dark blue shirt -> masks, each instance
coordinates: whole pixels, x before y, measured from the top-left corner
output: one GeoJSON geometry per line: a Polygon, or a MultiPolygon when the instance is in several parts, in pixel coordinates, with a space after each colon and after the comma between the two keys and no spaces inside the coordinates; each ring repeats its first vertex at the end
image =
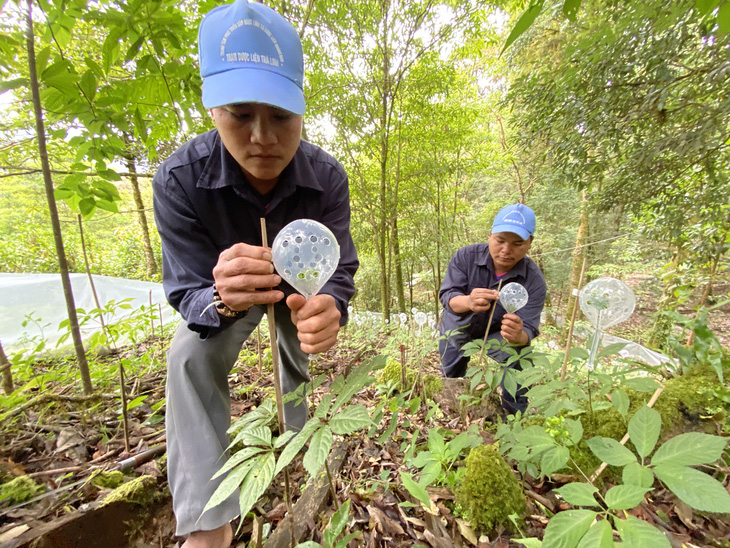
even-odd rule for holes
{"type": "MultiPolygon", "coordinates": [[[[498,289],[499,281],[494,270],[494,264],[486,243],[481,243],[463,247],[456,252],[450,262],[438,296],[445,309],[440,326],[441,335],[461,327],[456,337],[464,342],[484,337],[491,310],[477,313],[473,312],[458,313],[453,311],[448,302],[454,297],[460,295],[469,295],[474,288],[498,289]]],[[[543,309],[546,295],[546,286],[542,272],[530,258],[524,257],[508,272],[502,276],[502,287],[511,282],[517,282],[524,286],[528,294],[528,303],[515,313],[523,320],[523,328],[531,341],[539,334],[540,315],[543,309]]],[[[498,300],[488,333],[499,332],[502,319],[506,312],[498,300]]]]}
{"type": "MultiPolygon", "coordinates": [[[[180,313],[190,328],[206,336],[210,330],[228,325],[232,320],[221,317],[213,306],[204,311],[213,300],[213,269],[221,252],[239,242],[257,246],[262,246],[260,218],[265,217],[269,246],[283,226],[294,220],[308,218],[321,222],[333,232],[340,246],[341,257],[338,267],[321,291],[334,297],[341,315],[341,326],[347,322],[347,303],[354,293],[354,276],[359,264],[349,228],[350,220],[349,187],[346,173],[338,161],[315,145],[302,141],[293,159],[283,172],[273,191],[264,199],[248,182],[239,165],[222,144],[216,129],[191,139],[163,162],[153,180],[153,197],[156,223],[161,237],[163,262],[163,284],[169,303],[180,313]]],[[[287,296],[295,291],[283,281],[280,288],[287,296]]]]}

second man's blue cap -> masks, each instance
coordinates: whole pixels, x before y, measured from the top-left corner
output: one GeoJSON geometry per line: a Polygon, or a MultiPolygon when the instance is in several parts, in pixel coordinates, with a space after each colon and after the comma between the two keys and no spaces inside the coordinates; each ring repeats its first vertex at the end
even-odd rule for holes
{"type": "Polygon", "coordinates": [[[519,203],[503,207],[495,218],[491,230],[492,233],[508,232],[514,233],[526,240],[535,233],[536,225],[536,218],[533,210],[524,204],[519,203]]]}
{"type": "Polygon", "coordinates": [[[301,115],[306,111],[303,90],[303,52],[300,38],[295,28],[282,15],[260,3],[247,0],[237,0],[231,4],[217,7],[206,14],[199,27],[198,42],[201,75],[203,79],[202,103],[207,109],[230,104],[251,102],[271,105],[301,115]]]}

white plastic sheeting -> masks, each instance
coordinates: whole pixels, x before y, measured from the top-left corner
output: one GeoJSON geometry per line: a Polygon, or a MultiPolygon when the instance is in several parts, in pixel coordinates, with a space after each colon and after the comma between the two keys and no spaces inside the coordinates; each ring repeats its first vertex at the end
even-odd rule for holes
{"type": "MultiPolygon", "coordinates": [[[[59,338],[67,331],[58,329],[59,324],[68,317],[60,274],[18,274],[0,273],[0,340],[6,353],[10,355],[23,349],[23,342],[34,338],[38,343],[42,338],[47,341],[46,349],[53,349],[59,338]],[[22,323],[30,313],[42,328],[31,321],[24,328],[22,323]]],[[[105,322],[111,323],[136,312],[143,305],[150,307],[150,301],[157,310],[155,316],[159,325],[159,304],[162,309],[162,320],[167,324],[180,318],[167,303],[161,284],[97,275],[93,275],[94,285],[102,308],[111,300],[118,302],[128,298],[132,309],[117,311],[117,316],[105,315],[105,322]]],[[[96,307],[87,275],[73,272],[70,276],[76,308],[90,311],[96,307]]],[[[82,328],[82,337],[86,337],[99,328],[98,322],[94,321],[87,327],[82,328]]],[[[70,336],[65,343],[68,347],[72,344],[70,336]]]]}

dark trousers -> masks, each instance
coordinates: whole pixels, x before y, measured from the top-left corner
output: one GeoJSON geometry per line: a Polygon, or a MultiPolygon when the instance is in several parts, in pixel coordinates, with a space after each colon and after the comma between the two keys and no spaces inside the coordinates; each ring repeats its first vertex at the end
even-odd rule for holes
{"type": "MultiPolygon", "coordinates": [[[[439,352],[442,363],[441,367],[443,375],[450,378],[463,377],[466,372],[470,358],[463,355],[460,348],[468,341],[463,336],[439,340],[439,352]]],[[[513,414],[518,410],[524,413],[528,405],[528,400],[525,395],[530,387],[518,385],[518,389],[514,397],[504,387],[505,370],[500,383],[502,390],[502,406],[509,414],[513,414]]],[[[510,358],[512,354],[495,347],[491,347],[486,350],[487,355],[498,363],[504,363],[510,358]]],[[[487,339],[487,344],[492,340],[503,341],[501,333],[497,332],[489,335],[487,339]]],[[[507,366],[509,369],[522,370],[519,360],[507,366]]],[[[524,347],[512,347],[515,351],[520,352],[524,347]]],[[[522,358],[532,363],[529,355],[522,358]]]]}

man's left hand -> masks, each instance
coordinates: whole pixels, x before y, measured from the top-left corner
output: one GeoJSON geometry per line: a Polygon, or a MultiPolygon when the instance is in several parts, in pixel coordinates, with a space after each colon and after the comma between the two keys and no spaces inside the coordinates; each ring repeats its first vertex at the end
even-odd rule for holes
{"type": "Polygon", "coordinates": [[[512,344],[520,346],[524,346],[528,344],[529,338],[523,329],[523,322],[521,318],[515,314],[505,314],[502,320],[501,327],[501,334],[505,340],[512,344]]]}
{"type": "Polygon", "coordinates": [[[309,354],[315,354],[323,352],[332,347],[337,340],[341,315],[332,296],[327,294],[316,295],[308,300],[299,294],[292,294],[287,298],[286,303],[291,310],[291,321],[297,328],[301,350],[309,354]]]}

